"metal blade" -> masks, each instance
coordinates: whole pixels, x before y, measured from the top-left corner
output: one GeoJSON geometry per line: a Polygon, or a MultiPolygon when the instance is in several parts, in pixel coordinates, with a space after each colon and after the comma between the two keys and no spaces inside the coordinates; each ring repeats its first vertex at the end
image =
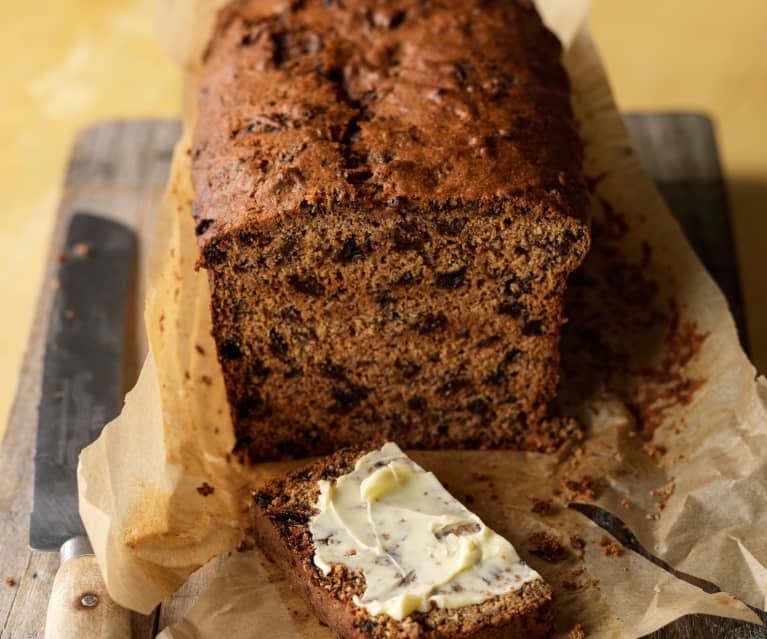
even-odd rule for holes
{"type": "Polygon", "coordinates": [[[123,400],[122,377],[123,342],[126,310],[136,247],[135,235],[132,230],[112,220],[85,213],[77,213],[72,217],[58,275],[60,287],[55,295],[46,339],[41,397],[39,407],[35,467],[34,502],[30,523],[30,547],[41,550],[57,550],[68,538],[86,534],[78,512],[76,469],[80,451],[97,437],[105,424],[119,413],[123,400]]]}

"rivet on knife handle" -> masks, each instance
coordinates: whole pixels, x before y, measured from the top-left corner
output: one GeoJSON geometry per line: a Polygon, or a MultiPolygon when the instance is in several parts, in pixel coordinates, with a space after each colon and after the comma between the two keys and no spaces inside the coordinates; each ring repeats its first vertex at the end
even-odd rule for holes
{"type": "Polygon", "coordinates": [[[116,604],[109,596],[94,554],[72,554],[66,548],[77,543],[88,545],[82,550],[91,550],[86,538],[78,537],[67,542],[62,548],[62,563],[55,577],[46,616],[45,639],[131,639],[131,612],[116,604]]]}

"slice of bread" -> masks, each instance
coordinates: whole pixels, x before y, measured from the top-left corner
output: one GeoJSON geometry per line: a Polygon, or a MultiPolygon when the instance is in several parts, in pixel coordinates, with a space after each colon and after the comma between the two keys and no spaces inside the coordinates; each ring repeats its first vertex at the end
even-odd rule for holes
{"type": "Polygon", "coordinates": [[[371,450],[343,449],[304,468],[274,479],[253,494],[253,531],[260,546],[286,573],[295,590],[304,598],[312,611],[342,639],[471,639],[519,638],[532,639],[548,636],[553,623],[552,590],[541,578],[526,583],[518,590],[487,599],[480,603],[457,608],[432,608],[426,613],[414,612],[400,620],[384,615],[371,616],[365,608],[354,603],[354,595],[362,596],[365,590],[364,575],[336,564],[326,576],[313,562],[315,548],[309,526],[320,493],[318,482],[323,479],[332,482],[353,470],[358,459],[371,450]]]}

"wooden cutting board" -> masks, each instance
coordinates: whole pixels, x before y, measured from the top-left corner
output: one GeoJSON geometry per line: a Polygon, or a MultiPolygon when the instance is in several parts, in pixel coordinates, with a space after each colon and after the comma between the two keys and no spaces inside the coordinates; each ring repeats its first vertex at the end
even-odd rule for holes
{"type": "MultiPolygon", "coordinates": [[[[44,278],[4,442],[0,448],[0,581],[0,629],[0,639],[29,639],[42,637],[47,604],[59,554],[30,551],[27,544],[32,496],[33,462],[37,404],[41,388],[42,356],[57,264],[66,229],[74,212],[88,212],[114,219],[134,229],[139,237],[139,251],[130,303],[128,346],[124,375],[127,390],[133,385],[146,351],[142,320],[143,284],[148,246],[154,229],[155,215],[163,193],[174,145],[181,131],[178,122],[171,120],[105,122],[84,130],[77,139],[70,160],[44,278]]],[[[725,192],[711,122],[705,117],[693,114],[639,114],[626,117],[642,159],[684,228],[695,249],[727,295],[745,342],[745,328],[725,192]]],[[[198,572],[150,617],[134,615],[134,637],[147,639],[180,618],[218,570],[222,562],[215,560],[198,572]]],[[[651,636],[655,639],[699,639],[729,637],[735,639],[767,638],[767,630],[749,624],[700,615],[681,619],[651,636]]]]}

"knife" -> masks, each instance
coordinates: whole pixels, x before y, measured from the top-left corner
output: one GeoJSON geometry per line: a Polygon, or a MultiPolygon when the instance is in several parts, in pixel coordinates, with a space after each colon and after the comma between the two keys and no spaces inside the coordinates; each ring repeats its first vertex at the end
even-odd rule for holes
{"type": "Polygon", "coordinates": [[[45,639],[127,638],[131,636],[130,612],[116,605],[109,596],[78,511],[77,466],[80,451],[98,437],[102,427],[119,413],[123,400],[122,367],[126,312],[137,241],[133,231],[120,223],[90,213],[75,213],[68,228],[65,248],[59,260],[58,283],[54,297],[45,346],[42,387],[38,413],[33,509],[30,518],[30,545],[34,550],[60,551],[61,564],[54,580],[46,617],[45,639]]]}

